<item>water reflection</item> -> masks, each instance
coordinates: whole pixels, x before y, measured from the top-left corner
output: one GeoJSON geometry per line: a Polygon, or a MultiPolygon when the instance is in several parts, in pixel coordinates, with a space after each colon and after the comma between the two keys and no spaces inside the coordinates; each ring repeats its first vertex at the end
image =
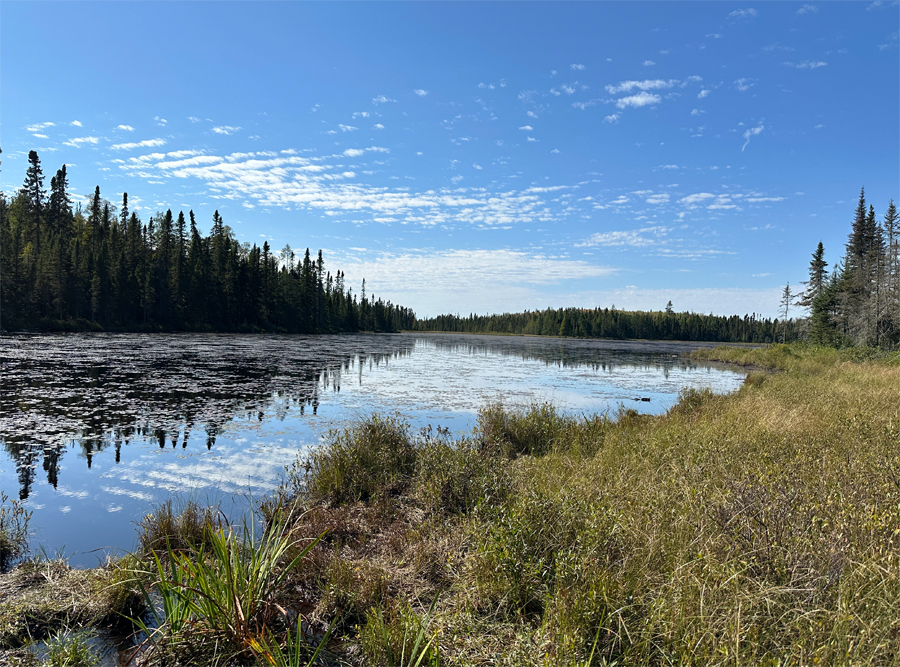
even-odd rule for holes
{"type": "Polygon", "coordinates": [[[3,374],[0,395],[0,441],[17,468],[20,499],[28,499],[40,464],[51,487],[58,488],[61,459],[74,449],[91,469],[94,455],[114,447],[116,464],[122,460],[122,449],[135,440],[158,443],[159,448],[199,446],[211,451],[226,424],[240,418],[261,422],[269,416],[282,421],[292,408],[317,415],[323,391],[340,392],[342,376],[383,362],[412,353],[416,340],[401,336],[244,336],[222,335],[39,335],[0,339],[0,368],[3,374]]]}
{"type": "MultiPolygon", "coordinates": [[[[220,435],[236,422],[244,429],[273,420],[283,422],[290,415],[317,416],[323,401],[342,407],[341,386],[350,384],[358,395],[379,396],[372,405],[407,410],[429,403],[446,411],[473,412],[498,393],[525,396],[540,386],[561,401],[579,401],[590,393],[594,402],[574,407],[593,407],[601,400],[650,400],[636,391],[674,396],[686,380],[680,374],[674,386],[669,386],[670,374],[698,369],[678,354],[686,344],[445,335],[426,334],[305,336],[92,334],[88,335],[30,335],[0,339],[0,441],[15,468],[19,499],[29,499],[39,474],[57,491],[65,458],[75,456],[91,471],[96,456],[113,449],[115,465],[123,462],[133,443],[168,451],[181,451],[181,456],[213,450],[220,435]],[[531,362],[573,371],[563,376],[526,370],[523,364],[531,362]],[[604,376],[614,377],[618,393],[595,388],[604,376]]],[[[637,407],[652,411],[664,409],[656,405],[637,407]]]]}

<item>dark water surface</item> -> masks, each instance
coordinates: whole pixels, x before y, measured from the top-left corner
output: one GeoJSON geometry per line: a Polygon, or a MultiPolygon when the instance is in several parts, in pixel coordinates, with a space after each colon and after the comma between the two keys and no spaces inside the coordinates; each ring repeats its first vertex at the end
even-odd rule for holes
{"type": "Polygon", "coordinates": [[[710,387],[721,394],[739,388],[744,376],[739,372],[691,362],[676,355],[704,344],[636,342],[430,334],[368,334],[331,336],[79,334],[0,336],[0,488],[10,497],[24,499],[32,512],[32,548],[68,556],[73,564],[90,565],[135,546],[135,524],[156,503],[175,497],[222,504],[224,510],[236,516],[246,509],[250,497],[258,498],[278,487],[285,466],[334,427],[374,412],[401,412],[415,428],[441,425],[460,435],[472,430],[478,408],[499,398],[511,406],[549,400],[567,412],[590,414],[615,410],[622,404],[649,413],[665,412],[685,386],[710,387]]]}

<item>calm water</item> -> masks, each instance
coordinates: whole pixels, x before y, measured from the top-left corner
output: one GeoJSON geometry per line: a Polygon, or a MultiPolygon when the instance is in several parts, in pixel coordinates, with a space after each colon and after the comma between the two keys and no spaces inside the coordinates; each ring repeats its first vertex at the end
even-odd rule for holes
{"type": "Polygon", "coordinates": [[[682,387],[695,386],[726,393],[740,387],[744,374],[687,361],[676,354],[701,346],[697,344],[418,334],[307,336],[79,334],[0,337],[0,488],[10,497],[24,499],[32,511],[32,548],[68,556],[73,564],[89,565],[135,545],[135,524],[153,505],[172,496],[220,503],[232,516],[244,511],[250,498],[264,496],[281,482],[284,467],[333,428],[374,411],[403,413],[415,428],[442,425],[461,435],[472,430],[478,408],[501,398],[509,406],[549,400],[566,411],[582,415],[616,410],[621,405],[656,414],[671,407],[682,387]]]}

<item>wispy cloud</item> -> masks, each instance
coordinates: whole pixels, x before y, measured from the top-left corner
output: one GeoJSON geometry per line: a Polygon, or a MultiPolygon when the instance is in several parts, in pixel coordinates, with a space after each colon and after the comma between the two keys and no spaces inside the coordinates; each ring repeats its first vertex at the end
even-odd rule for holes
{"type": "Polygon", "coordinates": [[[710,90],[706,89],[702,89],[698,94],[697,97],[698,99],[702,99],[706,97],[710,94],[710,90]]]}
{"type": "Polygon", "coordinates": [[[533,127],[529,125],[525,125],[518,128],[520,130],[528,131],[532,131],[533,129],[533,127]]]}
{"type": "Polygon", "coordinates": [[[242,129],[240,126],[218,126],[211,128],[214,133],[225,135],[231,135],[238,131],[242,129]]]}
{"type": "Polygon", "coordinates": [[[827,66],[828,63],[823,61],[807,61],[800,63],[786,62],[782,63],[786,66],[794,67],[798,69],[815,69],[821,67],[827,66]]]}
{"type": "Polygon", "coordinates": [[[638,108],[645,106],[659,103],[662,100],[660,96],[641,91],[642,92],[632,96],[621,98],[616,101],[617,108],[624,109],[629,107],[638,108]]]}
{"type": "Polygon", "coordinates": [[[645,60],[643,63],[644,66],[653,66],[656,64],[655,61],[649,60],[645,60]]]}
{"type": "Polygon", "coordinates": [[[570,67],[573,70],[578,71],[582,71],[586,69],[585,65],[578,63],[580,64],[571,64],[570,67]]]}
{"type": "Polygon", "coordinates": [[[90,136],[86,137],[74,138],[67,141],[63,142],[63,146],[64,145],[77,148],[85,145],[94,145],[98,143],[100,139],[97,137],[90,136]]]}
{"type": "Polygon", "coordinates": [[[749,90],[756,83],[746,78],[741,78],[734,81],[734,84],[737,90],[743,92],[749,90]]]}
{"type": "Polygon", "coordinates": [[[604,86],[608,93],[613,94],[617,94],[625,92],[630,92],[636,89],[644,91],[670,88],[676,85],[678,81],[673,79],[667,80],[655,79],[657,80],[649,80],[637,81],[635,80],[623,81],[618,84],[604,86]]]}
{"type": "Polygon", "coordinates": [[[29,125],[25,128],[29,132],[38,132],[49,127],[55,126],[55,122],[50,122],[46,122],[29,125]]]}
{"type": "Polygon", "coordinates": [[[796,15],[803,15],[809,13],[816,13],[820,10],[817,6],[810,4],[805,4],[797,10],[796,15]]]}
{"type": "Polygon", "coordinates": [[[358,127],[341,124],[337,125],[341,131],[344,132],[350,132],[358,130],[358,127]]]}
{"type": "Polygon", "coordinates": [[[429,91],[422,89],[416,89],[413,91],[416,95],[421,96],[427,96],[429,93],[429,91]]]}
{"type": "Polygon", "coordinates": [[[123,150],[130,150],[142,147],[158,147],[166,144],[166,140],[159,138],[136,142],[115,144],[111,146],[111,149],[116,151],[123,150]]]}
{"type": "Polygon", "coordinates": [[[381,104],[393,102],[396,102],[397,100],[389,98],[382,94],[376,97],[372,100],[374,104],[381,104]]]}
{"type": "Polygon", "coordinates": [[[134,127],[127,125],[121,124],[116,127],[116,129],[130,132],[134,131],[134,127]]]}
{"type": "Polygon", "coordinates": [[[80,121],[76,120],[74,120],[69,123],[70,126],[81,127],[83,127],[83,125],[80,121]]]}
{"type": "Polygon", "coordinates": [[[612,114],[604,117],[604,122],[612,124],[617,124],[620,118],[620,114],[612,114]]]}
{"type": "Polygon", "coordinates": [[[727,15],[727,18],[734,19],[748,19],[756,17],[758,13],[754,8],[748,8],[746,9],[741,9],[735,10],[731,12],[727,15]]]}
{"type": "Polygon", "coordinates": [[[47,139],[49,138],[48,135],[37,133],[33,133],[33,136],[37,138],[43,139],[47,139]]]}
{"type": "Polygon", "coordinates": [[[468,189],[437,189],[415,192],[407,188],[391,189],[348,180],[356,175],[348,170],[341,160],[348,157],[362,160],[366,154],[388,153],[388,148],[372,146],[364,149],[348,149],[340,156],[328,156],[314,159],[297,155],[271,155],[263,153],[247,153],[224,155],[197,155],[174,160],[161,153],[133,157],[118,165],[123,172],[134,174],[149,181],[172,178],[189,179],[202,183],[209,198],[294,210],[312,210],[328,216],[343,216],[361,224],[394,222],[428,227],[465,225],[480,228],[510,228],[517,224],[552,222],[562,213],[550,210],[538,191],[468,189]]]}
{"type": "Polygon", "coordinates": [[[618,246],[645,247],[659,244],[659,236],[669,230],[664,227],[650,226],[634,230],[601,232],[593,234],[582,242],[575,244],[575,247],[593,247],[597,246],[614,247],[618,246]]]}
{"type": "Polygon", "coordinates": [[[743,135],[745,142],[741,149],[742,153],[749,143],[752,136],[757,136],[766,128],[761,124],[756,127],[747,129],[743,135]]]}

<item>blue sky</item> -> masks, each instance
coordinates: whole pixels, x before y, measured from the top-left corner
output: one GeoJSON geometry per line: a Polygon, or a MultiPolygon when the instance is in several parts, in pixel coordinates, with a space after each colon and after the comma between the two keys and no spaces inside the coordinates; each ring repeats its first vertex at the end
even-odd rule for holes
{"type": "Polygon", "coordinates": [[[799,288],[817,241],[823,241],[830,264],[841,256],[861,185],[880,217],[900,187],[900,8],[896,2],[320,3],[3,3],[0,12],[0,83],[2,167],[0,187],[10,195],[23,183],[28,150],[39,151],[46,179],[67,163],[72,193],[83,199],[96,186],[116,204],[124,191],[144,222],[157,211],[193,209],[205,234],[217,208],[242,242],[324,250],[328,268],[342,268],[355,291],[364,276],[370,293],[414,308],[418,314],[503,312],[566,306],[661,310],[670,298],[678,311],[775,315],[785,281],[799,288]]]}

